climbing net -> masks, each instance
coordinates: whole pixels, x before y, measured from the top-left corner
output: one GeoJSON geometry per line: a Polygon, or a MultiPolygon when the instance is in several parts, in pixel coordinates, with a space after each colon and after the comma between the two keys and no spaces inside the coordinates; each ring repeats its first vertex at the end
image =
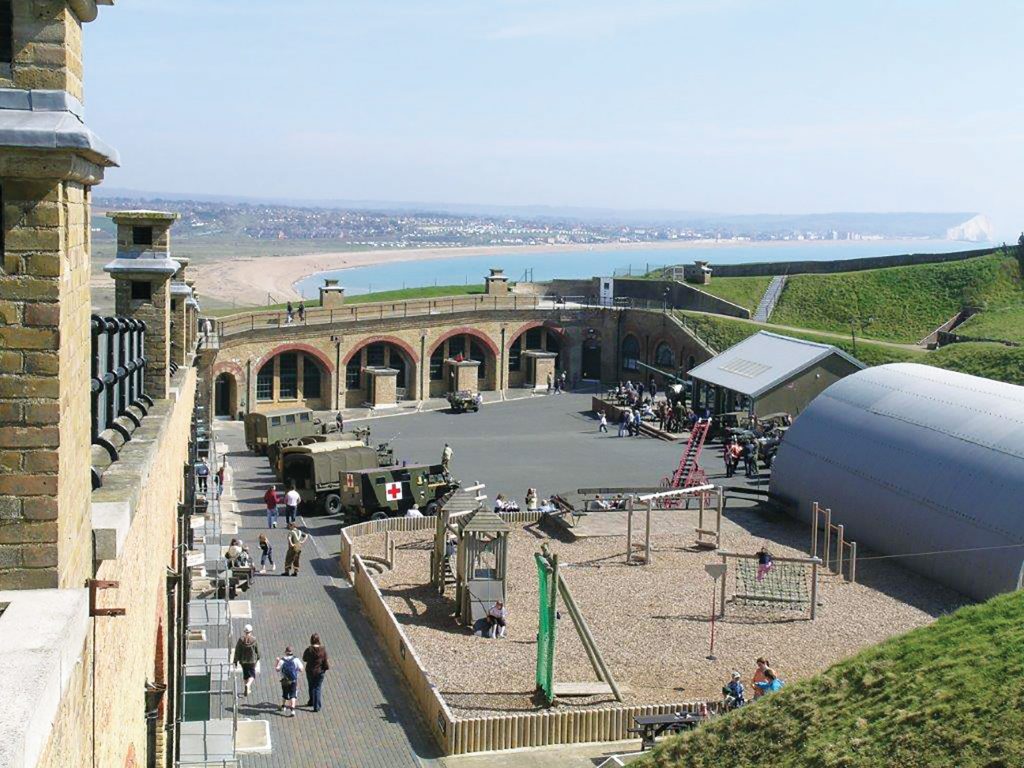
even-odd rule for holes
{"type": "Polygon", "coordinates": [[[775,562],[771,568],[758,579],[759,566],[756,560],[748,559],[737,559],[735,563],[735,591],[732,598],[733,604],[751,607],[788,611],[802,611],[807,609],[811,602],[811,565],[803,563],[775,562]]]}

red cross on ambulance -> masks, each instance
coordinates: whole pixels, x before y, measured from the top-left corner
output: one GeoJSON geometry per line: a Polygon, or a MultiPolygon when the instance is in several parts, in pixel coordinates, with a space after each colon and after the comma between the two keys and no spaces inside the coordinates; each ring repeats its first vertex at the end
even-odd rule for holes
{"type": "Polygon", "coordinates": [[[391,483],[387,483],[385,491],[386,497],[389,501],[394,501],[402,499],[403,495],[402,490],[402,484],[399,482],[393,482],[391,483]]]}

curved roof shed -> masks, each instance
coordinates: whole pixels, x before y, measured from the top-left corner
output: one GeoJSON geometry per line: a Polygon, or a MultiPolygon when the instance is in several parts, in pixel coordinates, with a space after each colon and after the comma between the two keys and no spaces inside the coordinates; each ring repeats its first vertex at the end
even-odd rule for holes
{"type": "Polygon", "coordinates": [[[773,466],[771,492],[808,522],[812,501],[831,508],[833,522],[844,524],[847,538],[882,554],[903,554],[994,547],[1002,548],[902,558],[903,565],[978,600],[1019,588],[1024,571],[1024,545],[1024,531],[1024,388],[942,369],[913,364],[892,364],[862,370],[833,384],[812,401],[788,432],[773,466]]]}

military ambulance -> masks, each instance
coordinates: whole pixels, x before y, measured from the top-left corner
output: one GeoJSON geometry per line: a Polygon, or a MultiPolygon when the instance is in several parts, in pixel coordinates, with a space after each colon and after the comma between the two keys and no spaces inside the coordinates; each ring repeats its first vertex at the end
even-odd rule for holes
{"type": "Polygon", "coordinates": [[[339,479],[344,472],[375,469],[382,464],[392,464],[394,460],[390,447],[385,443],[375,448],[365,445],[362,440],[340,440],[302,445],[287,446],[281,449],[278,479],[286,490],[294,486],[304,504],[313,506],[327,514],[337,514],[343,508],[339,493],[339,479]]]}
{"type": "Polygon", "coordinates": [[[383,519],[387,517],[402,516],[415,504],[424,515],[435,515],[442,499],[458,487],[458,483],[439,465],[429,465],[383,466],[376,469],[352,470],[342,473],[340,480],[340,500],[343,510],[356,519],[383,519]]]}

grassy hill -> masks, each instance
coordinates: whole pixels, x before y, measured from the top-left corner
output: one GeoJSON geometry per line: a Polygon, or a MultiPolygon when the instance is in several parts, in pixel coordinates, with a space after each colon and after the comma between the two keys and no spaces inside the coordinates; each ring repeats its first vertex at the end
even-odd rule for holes
{"type": "Polygon", "coordinates": [[[1019,304],[989,310],[975,315],[962,324],[956,329],[956,333],[967,337],[1003,340],[1024,343],[1024,305],[1019,304]]]}
{"type": "Polygon", "coordinates": [[[852,321],[861,323],[859,331],[872,338],[911,343],[918,341],[966,306],[979,306],[987,309],[1024,303],[1020,269],[1016,258],[1005,252],[960,261],[821,275],[795,275],[789,279],[771,319],[776,323],[811,329],[849,333],[852,321]]]}
{"type": "Polygon", "coordinates": [[[748,309],[753,313],[773,277],[757,277],[735,277],[713,278],[707,285],[693,286],[698,289],[748,309]]]}
{"type": "Polygon", "coordinates": [[[983,377],[1002,381],[1018,385],[1024,385],[1024,347],[1009,347],[996,343],[978,343],[972,342],[948,345],[926,355],[920,362],[983,377]]]}
{"type": "Polygon", "coordinates": [[[886,765],[907,768],[1009,768],[1024,765],[1024,595],[1018,592],[965,608],[930,625],[875,646],[810,679],[792,685],[766,699],[718,719],[689,734],[666,742],[645,758],[630,765],[640,768],[751,766],[835,768],[875,768],[886,765]]]}

